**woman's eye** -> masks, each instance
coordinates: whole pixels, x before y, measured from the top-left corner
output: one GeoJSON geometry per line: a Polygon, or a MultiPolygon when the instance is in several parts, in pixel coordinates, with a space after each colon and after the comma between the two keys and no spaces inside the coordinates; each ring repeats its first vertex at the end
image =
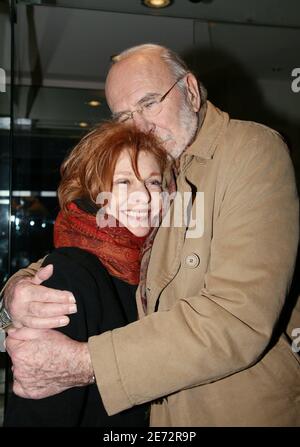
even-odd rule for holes
{"type": "Polygon", "coordinates": [[[118,179],[120,180],[116,180],[114,183],[118,185],[119,184],[128,184],[130,183],[129,180],[125,179],[118,179]]]}
{"type": "Polygon", "coordinates": [[[147,183],[150,184],[152,186],[156,186],[161,188],[162,186],[162,182],[158,180],[151,180],[147,183]]]}

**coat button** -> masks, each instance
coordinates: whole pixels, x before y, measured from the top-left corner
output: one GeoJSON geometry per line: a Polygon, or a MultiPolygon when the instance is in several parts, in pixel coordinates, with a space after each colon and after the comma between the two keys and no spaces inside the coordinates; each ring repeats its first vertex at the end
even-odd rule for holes
{"type": "Polygon", "coordinates": [[[192,254],[187,256],[185,260],[185,263],[187,267],[191,268],[195,268],[199,265],[200,261],[200,259],[198,255],[194,253],[192,254]]]}

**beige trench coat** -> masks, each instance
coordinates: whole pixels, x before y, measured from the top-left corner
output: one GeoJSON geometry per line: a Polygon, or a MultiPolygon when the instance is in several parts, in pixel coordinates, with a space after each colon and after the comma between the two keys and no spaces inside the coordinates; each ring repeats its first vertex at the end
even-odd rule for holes
{"type": "MultiPolygon", "coordinates": [[[[234,120],[208,103],[207,115],[197,139],[181,158],[181,167],[177,182],[179,192],[204,192],[204,234],[200,236],[185,227],[160,227],[152,251],[147,278],[148,304],[147,316],[143,314],[138,293],[137,298],[140,320],[125,327],[91,338],[89,345],[99,390],[108,413],[113,414],[142,402],[153,401],[151,409],[151,426],[300,426],[300,359],[291,348],[291,339],[285,334],[277,337],[276,326],[292,276],[298,240],[298,202],[292,166],[286,147],[278,134],[270,129],[255,123],[234,120]]],[[[289,331],[300,326],[299,310],[295,309],[289,324],[289,331]]],[[[201,207],[195,198],[193,208],[193,216],[201,207]]]]}
{"type": "Polygon", "coordinates": [[[287,337],[282,335],[271,349],[269,345],[292,277],[298,241],[298,203],[293,170],[286,146],[276,132],[259,124],[233,120],[209,103],[206,118],[196,141],[181,158],[181,172],[178,178],[178,190],[204,192],[204,234],[199,238],[187,237],[186,228],[160,228],[154,242],[147,277],[148,303],[148,315],[144,316],[138,299],[141,320],[128,326],[90,339],[89,345],[98,385],[107,411],[112,414],[139,403],[154,400],[151,410],[151,426],[261,426],[300,425],[300,365],[287,337]]]}

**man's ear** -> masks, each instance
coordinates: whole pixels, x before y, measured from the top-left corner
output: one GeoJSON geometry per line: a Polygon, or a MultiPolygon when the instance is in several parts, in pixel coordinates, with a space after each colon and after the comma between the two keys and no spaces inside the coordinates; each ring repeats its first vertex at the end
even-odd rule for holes
{"type": "Polygon", "coordinates": [[[197,80],[193,74],[192,73],[188,73],[186,78],[187,86],[187,93],[188,99],[192,107],[194,112],[198,112],[200,108],[201,102],[198,84],[197,80]]]}

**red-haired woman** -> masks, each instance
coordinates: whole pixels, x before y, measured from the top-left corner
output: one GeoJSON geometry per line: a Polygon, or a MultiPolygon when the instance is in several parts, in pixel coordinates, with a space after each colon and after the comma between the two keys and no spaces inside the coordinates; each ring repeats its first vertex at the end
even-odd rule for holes
{"type": "MultiPolygon", "coordinates": [[[[100,125],[83,138],[63,163],[61,170],[62,178],[58,191],[61,210],[55,223],[54,236],[55,250],[44,260],[44,265],[53,264],[55,273],[43,285],[72,292],[76,300],[77,312],[71,315],[69,325],[58,330],[78,341],[87,341],[89,337],[127,324],[137,319],[135,294],[140,275],[141,251],[156,230],[151,231],[151,221],[159,215],[158,197],[162,189],[162,178],[167,162],[166,153],[153,135],[148,135],[128,125],[111,122],[100,125]],[[99,192],[111,198],[100,210],[96,202],[99,192]],[[154,211],[153,203],[157,205],[154,211]]],[[[107,416],[95,383],[88,386],[69,389],[58,395],[39,400],[24,399],[12,394],[8,404],[4,426],[10,426],[144,426],[148,425],[146,405],[137,406],[113,416],[107,416]]]]}

